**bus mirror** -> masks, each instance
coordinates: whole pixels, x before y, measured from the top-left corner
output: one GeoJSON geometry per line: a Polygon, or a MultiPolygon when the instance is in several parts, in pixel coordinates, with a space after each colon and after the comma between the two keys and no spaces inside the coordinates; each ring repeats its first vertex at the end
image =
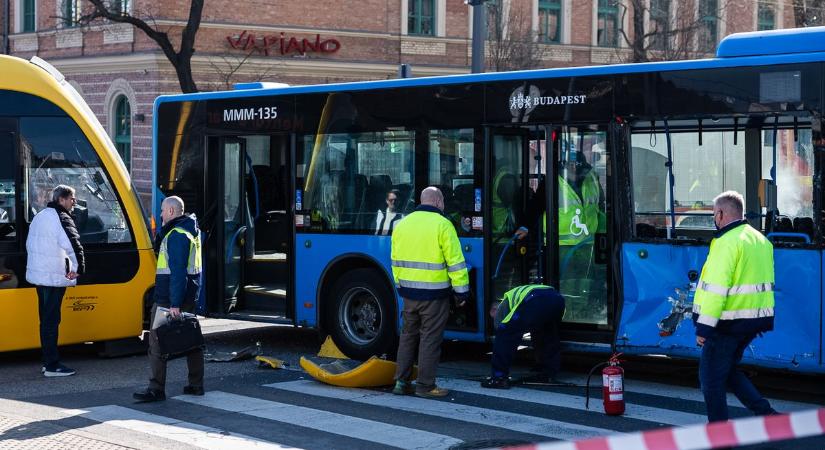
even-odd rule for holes
{"type": "Polygon", "coordinates": [[[767,209],[769,211],[775,211],[777,204],[777,188],[773,181],[769,179],[761,179],[759,183],[759,196],[760,206],[767,209]]]}

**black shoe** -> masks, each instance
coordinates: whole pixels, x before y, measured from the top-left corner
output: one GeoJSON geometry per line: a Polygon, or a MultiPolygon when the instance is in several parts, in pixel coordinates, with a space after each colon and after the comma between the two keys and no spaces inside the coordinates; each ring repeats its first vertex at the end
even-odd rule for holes
{"type": "Polygon", "coordinates": [[[162,401],[166,400],[165,393],[162,391],[150,389],[145,389],[147,390],[141,392],[137,392],[133,394],[133,398],[139,402],[144,403],[162,401]]]}
{"type": "Polygon", "coordinates": [[[46,377],[63,377],[75,375],[76,371],[60,363],[57,363],[52,366],[48,367],[41,367],[41,373],[46,377]]]}
{"type": "Polygon", "coordinates": [[[200,387],[187,385],[183,389],[183,395],[203,396],[205,392],[203,387],[200,387]]]}
{"type": "Polygon", "coordinates": [[[481,387],[485,388],[496,389],[510,389],[511,385],[509,377],[490,377],[481,382],[481,387]]]}

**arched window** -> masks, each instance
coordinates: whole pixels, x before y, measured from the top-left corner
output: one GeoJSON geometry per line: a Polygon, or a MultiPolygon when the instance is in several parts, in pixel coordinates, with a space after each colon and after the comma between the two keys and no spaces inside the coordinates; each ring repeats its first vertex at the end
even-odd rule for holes
{"type": "Polygon", "coordinates": [[[114,140],[117,150],[126,166],[127,171],[131,171],[131,110],[127,96],[120,96],[115,103],[115,119],[114,123],[115,127],[114,140]]]}

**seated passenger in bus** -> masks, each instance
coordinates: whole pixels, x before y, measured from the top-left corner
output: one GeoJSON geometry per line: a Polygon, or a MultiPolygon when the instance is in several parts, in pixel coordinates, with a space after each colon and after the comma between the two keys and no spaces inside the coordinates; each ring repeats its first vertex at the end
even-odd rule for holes
{"type": "Polygon", "coordinates": [[[375,233],[377,235],[390,235],[397,221],[403,218],[403,214],[397,211],[397,203],[401,193],[396,189],[392,189],[387,193],[385,201],[386,203],[386,208],[383,212],[380,208],[377,212],[376,220],[375,233]]]}

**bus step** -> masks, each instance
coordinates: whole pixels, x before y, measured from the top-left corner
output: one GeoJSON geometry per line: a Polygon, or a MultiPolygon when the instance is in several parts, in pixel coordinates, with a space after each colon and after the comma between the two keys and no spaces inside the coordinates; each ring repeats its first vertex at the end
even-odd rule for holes
{"type": "Polygon", "coordinates": [[[287,294],[285,285],[281,284],[250,284],[245,286],[241,311],[248,311],[252,310],[259,311],[263,311],[270,315],[274,314],[279,315],[286,315],[287,307],[287,294]]]}
{"type": "Polygon", "coordinates": [[[225,316],[226,318],[236,320],[243,320],[257,322],[263,322],[277,324],[286,324],[291,325],[295,322],[291,319],[282,314],[278,314],[271,311],[249,310],[244,310],[237,312],[233,312],[225,316]]]}
{"type": "Polygon", "coordinates": [[[260,253],[255,253],[249,261],[252,262],[287,262],[287,253],[269,252],[262,252],[260,253]]]}
{"type": "Polygon", "coordinates": [[[282,285],[272,285],[274,286],[257,285],[253,284],[245,286],[244,290],[247,295],[251,294],[282,298],[286,298],[286,288],[282,285]]]}

